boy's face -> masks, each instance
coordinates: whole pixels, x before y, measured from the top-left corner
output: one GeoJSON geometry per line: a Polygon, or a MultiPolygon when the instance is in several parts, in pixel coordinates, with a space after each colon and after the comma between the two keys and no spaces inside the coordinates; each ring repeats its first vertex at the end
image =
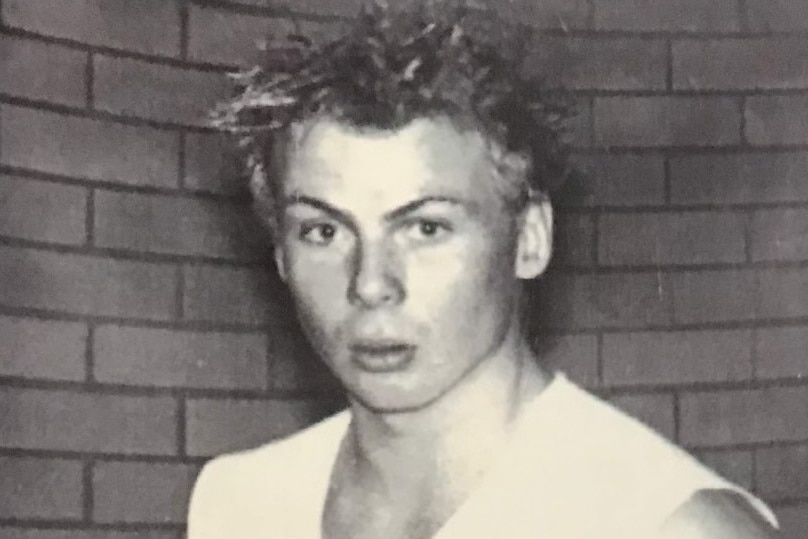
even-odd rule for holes
{"type": "MultiPolygon", "coordinates": [[[[455,387],[480,363],[494,354],[517,324],[519,281],[516,261],[524,242],[522,219],[509,212],[491,174],[484,141],[476,132],[461,132],[446,120],[421,118],[396,131],[361,131],[327,120],[312,125],[290,152],[282,193],[276,253],[280,272],[292,291],[304,329],[315,348],[355,400],[376,411],[402,411],[424,407],[455,387]]],[[[537,239],[549,246],[549,223],[546,237],[537,239]]]]}

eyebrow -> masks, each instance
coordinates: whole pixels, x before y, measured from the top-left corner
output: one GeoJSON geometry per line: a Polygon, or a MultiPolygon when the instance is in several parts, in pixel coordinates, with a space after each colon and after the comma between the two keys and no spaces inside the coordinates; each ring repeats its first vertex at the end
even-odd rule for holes
{"type": "MultiPolygon", "coordinates": [[[[465,209],[470,209],[470,204],[464,200],[448,196],[426,196],[403,205],[388,212],[384,216],[385,221],[393,221],[415,211],[428,204],[435,203],[446,203],[455,206],[459,206],[465,209]]],[[[320,210],[343,222],[352,223],[353,219],[348,214],[341,210],[320,199],[304,195],[293,195],[284,199],[282,207],[285,209],[291,206],[300,204],[310,206],[320,210]]]]}

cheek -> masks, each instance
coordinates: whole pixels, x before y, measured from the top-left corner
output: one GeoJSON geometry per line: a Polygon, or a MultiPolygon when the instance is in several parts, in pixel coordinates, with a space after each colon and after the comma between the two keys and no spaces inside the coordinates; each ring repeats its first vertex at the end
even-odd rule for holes
{"type": "Polygon", "coordinates": [[[344,261],[339,257],[313,254],[309,252],[305,253],[291,249],[286,252],[286,263],[287,283],[295,300],[301,320],[308,331],[320,333],[328,331],[342,317],[345,306],[345,292],[347,280],[344,261]]]}

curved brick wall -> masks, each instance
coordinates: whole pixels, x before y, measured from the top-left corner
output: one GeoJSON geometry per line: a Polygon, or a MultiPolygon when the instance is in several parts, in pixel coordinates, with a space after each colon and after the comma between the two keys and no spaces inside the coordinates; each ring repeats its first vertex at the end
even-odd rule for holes
{"type": "MultiPolygon", "coordinates": [[[[289,305],[268,267],[266,241],[245,207],[236,165],[223,140],[202,128],[204,111],[226,90],[221,72],[251,62],[256,41],[298,25],[324,36],[338,32],[340,18],[354,12],[358,0],[273,2],[269,0],[0,0],[0,537],[16,539],[182,538],[187,492],[200,463],[218,452],[252,445],[296,429],[334,408],[336,393],[288,319],[289,305]]],[[[582,113],[575,134],[583,194],[559,213],[564,225],[555,269],[542,285],[542,327],[554,336],[548,360],[563,365],[578,379],[696,452],[716,468],[775,503],[791,539],[808,534],[808,290],[808,13],[803,0],[516,0],[501,3],[507,16],[549,30],[530,45],[527,64],[579,93],[582,113]]]]}

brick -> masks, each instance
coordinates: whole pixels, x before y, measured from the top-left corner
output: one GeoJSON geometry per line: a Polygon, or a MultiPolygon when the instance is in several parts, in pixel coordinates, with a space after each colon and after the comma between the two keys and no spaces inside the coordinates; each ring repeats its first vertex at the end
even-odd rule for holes
{"type": "Polygon", "coordinates": [[[93,520],[102,523],[184,523],[190,491],[198,471],[195,466],[176,464],[108,462],[99,462],[94,468],[92,481],[94,497],[93,520]]]}
{"type": "Polygon", "coordinates": [[[745,261],[744,215],[739,213],[691,212],[670,213],[607,214],[600,217],[599,228],[598,258],[601,263],[609,265],[633,264],[644,265],[726,263],[745,261]]]}
{"type": "Polygon", "coordinates": [[[0,234],[25,239],[76,245],[84,243],[86,239],[86,210],[87,190],[83,188],[27,179],[4,175],[0,175],[0,234]]]}
{"type": "Polygon", "coordinates": [[[740,109],[735,99],[723,97],[682,97],[660,96],[656,97],[605,97],[595,99],[594,109],[595,127],[595,144],[605,146],[638,146],[647,147],[670,146],[716,146],[736,144],[740,142],[740,109]]]}
{"type": "Polygon", "coordinates": [[[506,20],[514,21],[518,24],[527,24],[535,27],[568,29],[573,28],[584,28],[588,27],[589,7],[587,0],[546,0],[539,2],[532,0],[509,0],[505,2],[493,2],[499,14],[506,20]]]}
{"type": "Polygon", "coordinates": [[[787,498],[808,498],[808,446],[800,446],[762,448],[757,451],[756,462],[756,481],[758,492],[768,500],[775,500],[787,498]]]}
{"type": "Polygon", "coordinates": [[[673,85],[675,89],[800,89],[808,87],[808,38],[757,38],[710,40],[687,40],[673,43],[673,85]]]}
{"type": "Polygon", "coordinates": [[[755,31],[793,31],[808,30],[808,7],[803,0],[745,0],[749,30],[755,31]]]}
{"type": "Polygon", "coordinates": [[[88,56],[83,52],[33,40],[0,36],[0,92],[11,95],[30,99],[43,100],[66,105],[83,106],[86,100],[85,79],[85,69],[88,56]]]}
{"type": "Polygon", "coordinates": [[[140,328],[129,328],[114,326],[101,326],[96,330],[94,348],[94,371],[97,380],[102,382],[154,386],[236,389],[260,389],[266,386],[267,369],[266,354],[266,337],[259,334],[232,334],[211,332],[207,333],[140,328]]]}
{"type": "Polygon", "coordinates": [[[808,388],[804,387],[789,388],[772,388],[749,390],[689,393],[682,395],[680,405],[680,432],[683,443],[708,447],[736,444],[799,440],[808,438],[808,414],[803,413],[808,407],[808,388]]]}
{"type": "Polygon", "coordinates": [[[808,377],[808,354],[804,351],[808,350],[808,327],[788,327],[786,328],[761,328],[757,330],[756,359],[756,377],[763,378],[808,377]]]}
{"type": "Polygon", "coordinates": [[[552,370],[559,370],[568,375],[571,380],[583,386],[592,387],[599,385],[598,364],[598,346],[597,337],[593,335],[569,335],[557,337],[540,336],[538,346],[540,361],[543,366],[552,370]]]}
{"type": "Polygon", "coordinates": [[[7,539],[177,539],[177,533],[172,531],[146,530],[134,532],[125,532],[106,530],[48,529],[32,529],[4,527],[0,525],[0,537],[7,539]]]}
{"type": "Polygon", "coordinates": [[[569,214],[556,214],[555,226],[555,234],[553,250],[554,262],[567,266],[588,267],[594,265],[594,220],[591,215],[569,214]]]}
{"type": "Polygon", "coordinates": [[[739,31],[739,15],[736,2],[732,0],[714,0],[710,2],[699,0],[670,0],[662,3],[652,0],[596,0],[595,5],[594,24],[597,29],[649,31],[723,32],[739,31]]]}
{"type": "Polygon", "coordinates": [[[94,45],[124,49],[149,54],[178,56],[180,47],[180,10],[175,0],[141,0],[137,2],[126,0],[5,0],[2,7],[3,20],[7,25],[51,36],[70,39],[94,45]]]}
{"type": "Polygon", "coordinates": [[[676,204],[740,204],[794,202],[808,202],[808,184],[805,180],[808,175],[808,153],[802,152],[788,153],[776,152],[761,154],[691,155],[670,159],[671,186],[671,201],[676,204]]]}
{"type": "Polygon", "coordinates": [[[585,195],[582,206],[615,206],[626,207],[642,205],[662,205],[664,201],[664,161],[660,156],[650,155],[620,154],[577,156],[573,158],[583,176],[585,195]]]}
{"type": "Polygon", "coordinates": [[[28,378],[41,378],[58,380],[79,381],[85,379],[85,355],[87,335],[88,330],[84,324],[53,321],[43,321],[25,318],[0,317],[0,376],[10,376],[28,378]]]}
{"type": "Polygon", "coordinates": [[[539,284],[539,289],[533,303],[535,307],[533,317],[541,327],[559,329],[578,329],[608,327],[639,327],[670,324],[671,300],[669,287],[658,275],[650,273],[614,274],[567,276],[555,276],[543,279],[539,284]]]}
{"type": "Polygon", "coordinates": [[[237,4],[292,10],[299,13],[310,13],[321,15],[353,16],[357,13],[363,4],[362,0],[331,0],[328,2],[323,2],[316,0],[234,0],[237,4]]]}
{"type": "Polygon", "coordinates": [[[82,463],[74,461],[51,459],[17,458],[0,457],[0,518],[17,519],[47,518],[54,519],[76,519],[81,517],[83,508],[82,463]]]}
{"type": "Polygon", "coordinates": [[[177,406],[173,399],[166,397],[133,397],[61,391],[29,390],[5,388],[0,391],[0,406],[6,413],[0,416],[0,443],[2,447],[45,450],[76,451],[89,451],[110,453],[167,455],[175,453],[177,444],[176,437],[177,406]]]}
{"type": "Polygon", "coordinates": [[[797,268],[773,269],[762,270],[759,274],[759,285],[757,303],[758,316],[764,319],[775,318],[808,317],[808,274],[808,270],[797,268]]]}
{"type": "Polygon", "coordinates": [[[257,260],[267,254],[268,242],[262,233],[256,219],[247,205],[181,198],[167,196],[112,192],[98,190],[95,199],[95,241],[98,246],[167,254],[190,255],[257,260]]]}
{"type": "Polygon", "coordinates": [[[754,212],[752,221],[751,240],[751,251],[752,259],[756,261],[795,261],[808,259],[808,209],[784,209],[782,210],[761,210],[754,212]]]}
{"type": "Polygon", "coordinates": [[[701,462],[727,479],[739,486],[746,489],[752,489],[753,485],[753,456],[751,451],[731,450],[710,450],[700,452],[697,456],[701,462]]]}
{"type": "Polygon", "coordinates": [[[209,121],[209,112],[219,100],[225,97],[228,84],[223,74],[133,60],[95,55],[94,104],[97,109],[127,116],[192,125],[207,125],[209,121]]]}
{"type": "Polygon", "coordinates": [[[732,381],[750,379],[752,374],[752,335],[750,331],[679,331],[675,332],[657,332],[606,334],[603,338],[603,374],[605,383],[625,385],[644,384],[666,384],[732,381]]]}
{"type": "Polygon", "coordinates": [[[745,111],[746,119],[746,136],[751,144],[762,145],[773,145],[804,144],[808,143],[808,96],[799,95],[795,96],[755,96],[747,98],[745,111]]]}
{"type": "Polygon", "coordinates": [[[669,276],[673,293],[674,315],[676,322],[690,324],[753,320],[756,315],[756,278],[754,272],[742,270],[729,270],[727,271],[708,271],[679,273],[669,276]]]}
{"type": "Polygon", "coordinates": [[[808,535],[808,502],[801,504],[777,508],[776,511],[780,525],[783,539],[802,539],[808,535]]]}
{"type": "Polygon", "coordinates": [[[166,319],[172,316],[174,308],[175,271],[171,266],[105,259],[95,257],[7,247],[0,247],[0,282],[14,283],[14,286],[0,286],[0,303],[11,306],[64,311],[79,314],[156,319],[166,319]]]}
{"type": "Polygon", "coordinates": [[[237,14],[219,10],[191,6],[189,17],[189,57],[194,60],[211,63],[246,66],[262,62],[261,47],[274,39],[283,39],[290,34],[302,33],[318,43],[337,36],[340,31],[337,25],[320,24],[307,21],[295,21],[288,19],[237,14]]]}
{"type": "Polygon", "coordinates": [[[664,89],[666,85],[666,73],[667,51],[664,41],[656,39],[542,37],[531,42],[525,60],[526,70],[535,75],[541,75],[549,86],[578,90],[625,90],[664,89]]]}
{"type": "Polygon", "coordinates": [[[575,104],[575,116],[569,120],[566,127],[571,147],[580,148],[590,147],[593,143],[592,118],[593,113],[592,109],[591,100],[584,98],[579,98],[575,104]]]}
{"type": "Polygon", "coordinates": [[[294,308],[292,300],[273,270],[266,268],[253,269],[241,268],[226,268],[198,265],[185,268],[184,314],[187,319],[227,323],[237,323],[253,325],[262,325],[272,321],[282,321],[294,317],[294,308]]]}
{"type": "Polygon", "coordinates": [[[274,439],[288,435],[312,423],[334,410],[326,403],[310,401],[228,400],[193,399],[188,401],[186,418],[187,454],[194,456],[208,456],[226,452],[254,447],[274,439]]]}
{"type": "Polygon", "coordinates": [[[184,186],[189,189],[194,191],[227,194],[246,194],[248,183],[242,161],[236,151],[236,141],[224,135],[201,133],[186,133],[185,149],[184,186]]]}
{"type": "Polygon", "coordinates": [[[317,393],[327,395],[342,394],[342,388],[314,351],[297,323],[291,320],[287,325],[271,326],[269,330],[269,381],[271,389],[277,391],[308,393],[317,393]]]}
{"type": "Polygon", "coordinates": [[[0,108],[0,139],[3,145],[0,160],[4,165],[37,170],[49,173],[141,186],[175,187],[178,182],[178,164],[179,144],[177,134],[144,127],[124,125],[5,105],[0,108]]]}
{"type": "Polygon", "coordinates": [[[657,393],[659,394],[644,394],[622,395],[608,399],[611,403],[628,414],[655,430],[670,440],[675,440],[676,430],[674,415],[674,401],[671,395],[657,393]]]}

